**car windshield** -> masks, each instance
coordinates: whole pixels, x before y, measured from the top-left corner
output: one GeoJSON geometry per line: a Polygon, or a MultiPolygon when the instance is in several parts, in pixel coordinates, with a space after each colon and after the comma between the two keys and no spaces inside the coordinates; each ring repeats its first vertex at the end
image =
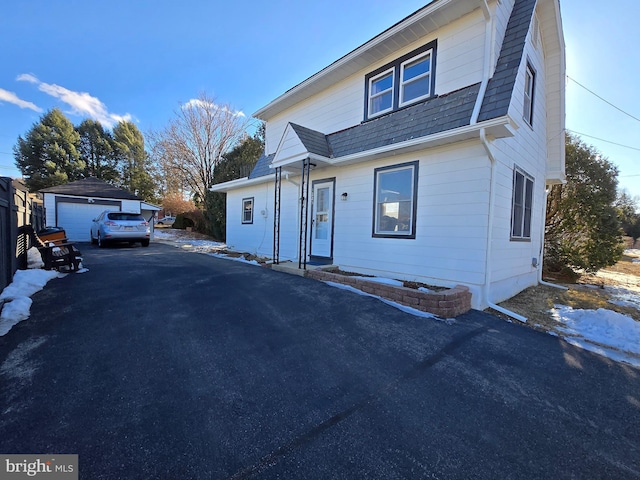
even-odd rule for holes
{"type": "Polygon", "coordinates": [[[138,214],[118,212],[113,212],[108,214],[108,220],[133,221],[141,221],[141,222],[145,221],[142,215],[138,214]]]}

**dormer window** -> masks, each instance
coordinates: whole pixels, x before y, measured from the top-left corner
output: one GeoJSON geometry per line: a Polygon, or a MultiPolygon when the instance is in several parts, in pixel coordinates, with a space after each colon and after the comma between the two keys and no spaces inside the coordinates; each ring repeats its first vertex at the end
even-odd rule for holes
{"type": "Polygon", "coordinates": [[[365,106],[365,120],[390,112],[433,96],[435,80],[434,64],[435,60],[436,40],[426,45],[409,53],[365,76],[366,101],[365,106]]]}
{"type": "Polygon", "coordinates": [[[421,99],[429,97],[431,88],[431,49],[417,57],[401,64],[401,75],[402,83],[400,89],[400,106],[417,101],[421,99]]]}
{"type": "Polygon", "coordinates": [[[393,68],[377,76],[370,79],[369,88],[370,93],[369,106],[370,115],[376,115],[384,113],[391,110],[393,108],[394,74],[393,68]]]}

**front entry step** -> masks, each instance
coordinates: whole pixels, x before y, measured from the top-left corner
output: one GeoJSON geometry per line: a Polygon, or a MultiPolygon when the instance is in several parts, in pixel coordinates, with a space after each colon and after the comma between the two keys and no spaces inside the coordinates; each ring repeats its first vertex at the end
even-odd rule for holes
{"type": "MultiPolygon", "coordinates": [[[[272,270],[283,272],[300,276],[305,276],[305,270],[301,268],[298,268],[298,262],[283,262],[278,264],[272,264],[271,267],[272,270]]],[[[313,270],[322,270],[336,267],[333,265],[312,265],[307,262],[306,271],[313,270]]]]}

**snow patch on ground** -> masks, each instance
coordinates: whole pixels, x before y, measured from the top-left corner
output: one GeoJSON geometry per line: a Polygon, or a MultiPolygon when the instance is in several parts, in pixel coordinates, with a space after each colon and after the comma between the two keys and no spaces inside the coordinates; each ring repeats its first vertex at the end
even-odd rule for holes
{"type": "Polygon", "coordinates": [[[63,276],[56,271],[51,271],[36,269],[31,269],[27,270],[18,270],[14,276],[13,282],[4,289],[0,295],[0,301],[4,301],[0,315],[0,336],[4,336],[10,331],[13,326],[29,317],[32,301],[30,297],[37,292],[43,289],[47,282],[54,278],[63,276]]]}
{"type": "Polygon", "coordinates": [[[355,276],[351,278],[354,278],[364,280],[376,283],[393,286],[400,286],[398,287],[404,286],[404,283],[398,280],[381,277],[369,277],[359,276],[355,276]]]}
{"type": "Polygon", "coordinates": [[[156,238],[174,243],[182,249],[197,253],[203,253],[218,258],[240,262],[252,265],[259,265],[259,262],[252,260],[247,260],[244,256],[236,257],[227,254],[215,252],[227,249],[227,244],[210,240],[201,240],[181,238],[174,233],[156,230],[154,234],[156,238]]]}
{"type": "Polygon", "coordinates": [[[622,361],[640,367],[640,323],[629,317],[607,309],[590,310],[578,309],[563,305],[555,305],[551,312],[552,318],[561,324],[554,328],[555,332],[569,343],[579,347],[607,357],[617,361],[622,361]]]}
{"type": "Polygon", "coordinates": [[[41,255],[39,251],[36,247],[31,247],[27,252],[28,269],[39,269],[44,268],[44,263],[42,259],[41,255]]]}

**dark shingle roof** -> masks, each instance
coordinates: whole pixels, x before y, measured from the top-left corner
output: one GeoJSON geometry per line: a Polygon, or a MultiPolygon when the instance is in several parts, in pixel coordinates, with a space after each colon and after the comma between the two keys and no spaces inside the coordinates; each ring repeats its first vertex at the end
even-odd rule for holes
{"type": "Polygon", "coordinates": [[[45,193],[51,193],[101,198],[111,198],[123,200],[143,200],[143,199],[123,189],[113,186],[102,180],[93,177],[89,177],[84,179],[57,186],[41,189],[40,192],[45,193]]]}
{"type": "Polygon", "coordinates": [[[325,134],[293,123],[289,123],[308,152],[326,157],[331,157],[331,152],[325,134]]]}
{"type": "Polygon", "coordinates": [[[251,179],[271,174],[273,172],[269,167],[275,155],[276,154],[266,155],[263,153],[252,170],[248,178],[251,179]]]}
{"type": "Polygon", "coordinates": [[[334,157],[340,157],[422,137],[464,126],[469,124],[480,84],[476,84],[457,91],[428,100],[345,130],[328,135],[328,141],[334,157]]]}
{"type": "Polygon", "coordinates": [[[516,80],[518,70],[522,60],[526,38],[532,18],[536,0],[516,0],[507,27],[500,54],[493,77],[489,81],[478,119],[479,122],[503,116],[507,114],[516,80]]]}

